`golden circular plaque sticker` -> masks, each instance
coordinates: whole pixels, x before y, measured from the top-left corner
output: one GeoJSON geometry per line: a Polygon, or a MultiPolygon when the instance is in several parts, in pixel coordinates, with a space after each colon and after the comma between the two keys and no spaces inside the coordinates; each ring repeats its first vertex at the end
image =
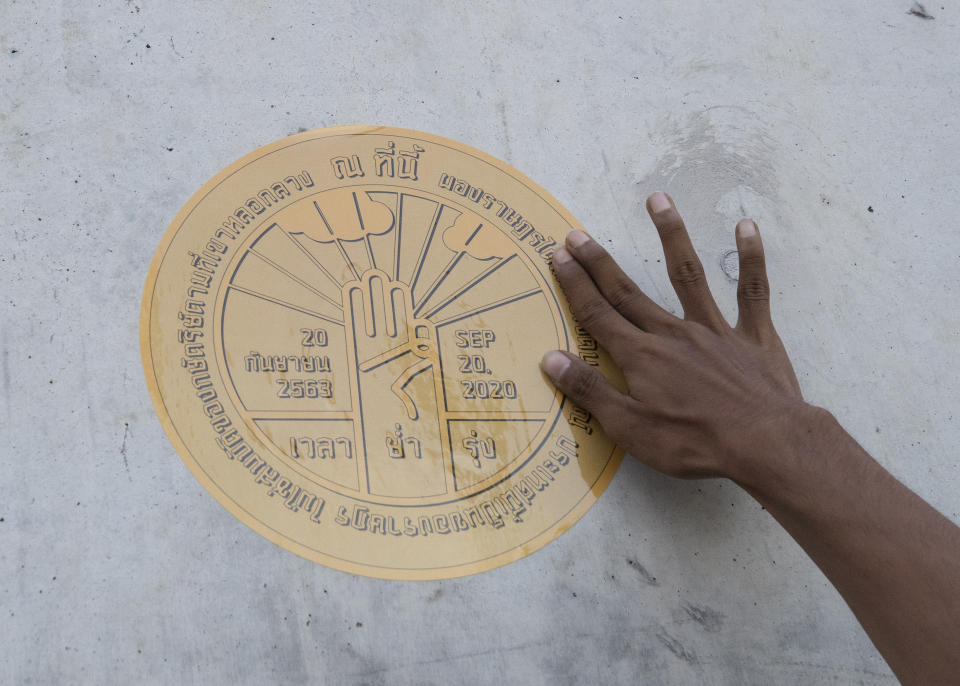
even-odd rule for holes
{"type": "Polygon", "coordinates": [[[618,373],[592,337],[575,323],[550,271],[549,257],[578,222],[546,192],[507,164],[457,142],[411,130],[357,126],[310,131],[270,144],[238,160],[205,184],[176,216],[155,254],[146,283],[141,316],[142,353],[149,390],[166,432],[193,474],[232,514],[269,540],[306,558],[343,571],[389,579],[439,579],[481,572],[523,557],[556,538],[584,514],[613,477],[622,455],[592,417],[559,394],[538,368],[540,357],[549,349],[570,350],[614,378],[618,373]]]}

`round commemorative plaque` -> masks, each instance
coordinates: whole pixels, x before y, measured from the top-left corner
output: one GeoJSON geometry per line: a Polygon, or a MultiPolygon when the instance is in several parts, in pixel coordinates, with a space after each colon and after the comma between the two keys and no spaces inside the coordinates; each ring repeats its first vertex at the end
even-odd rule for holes
{"type": "Polygon", "coordinates": [[[276,545],[340,571],[389,579],[438,579],[477,573],[517,560],[558,537],[585,513],[611,480],[623,455],[589,414],[558,393],[537,365],[550,349],[570,350],[615,379],[619,373],[591,336],[576,323],[550,269],[550,256],[578,222],[549,194],[506,163],[455,141],[412,130],[352,125],[306,132],[269,144],[236,161],[205,184],[180,211],[164,235],[148,273],[141,311],[141,353],[151,396],[167,435],[194,476],[232,514],[276,545]]]}

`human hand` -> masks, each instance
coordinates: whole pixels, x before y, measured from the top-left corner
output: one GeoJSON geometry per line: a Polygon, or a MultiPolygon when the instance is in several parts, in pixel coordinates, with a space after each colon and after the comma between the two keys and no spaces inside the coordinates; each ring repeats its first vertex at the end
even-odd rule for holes
{"type": "Polygon", "coordinates": [[[412,296],[408,285],[392,279],[382,271],[371,269],[361,274],[361,279],[343,284],[343,298],[350,368],[357,370],[349,382],[352,395],[351,419],[359,430],[357,437],[358,452],[362,452],[365,468],[361,476],[368,481],[364,486],[373,494],[398,497],[443,493],[446,487],[442,455],[439,450],[442,440],[434,376],[440,372],[432,323],[414,317],[412,296]]]}
{"type": "Polygon", "coordinates": [[[542,368],[564,394],[596,417],[609,436],[631,454],[662,473],[683,478],[726,476],[735,480],[772,449],[781,426],[809,406],[803,400],[793,368],[771,320],[763,246],[754,221],[743,218],[735,228],[740,267],[738,291],[739,317],[734,328],[728,325],[712,297],[701,263],[672,200],[661,192],[647,199],[647,209],[661,237],[668,273],[685,313],[682,320],[657,305],[632,282],[602,247],[581,231],[571,232],[553,258],[553,266],[576,319],[600,342],[623,372],[629,390],[622,394],[599,371],[571,353],[550,350],[543,358],[542,368]]]}
{"type": "Polygon", "coordinates": [[[415,421],[420,416],[414,399],[403,390],[414,376],[438,365],[438,353],[431,332],[433,325],[430,321],[414,318],[412,295],[409,285],[391,279],[382,271],[371,269],[363,273],[360,281],[352,281],[345,285],[343,299],[349,306],[347,316],[355,358],[355,365],[362,376],[394,360],[413,357],[413,364],[404,370],[390,386],[394,393],[403,403],[409,418],[415,421]]]}

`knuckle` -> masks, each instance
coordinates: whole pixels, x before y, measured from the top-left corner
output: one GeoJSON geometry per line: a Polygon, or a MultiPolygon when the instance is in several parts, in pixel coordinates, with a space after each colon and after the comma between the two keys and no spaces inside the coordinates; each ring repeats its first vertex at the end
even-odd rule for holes
{"type": "Polygon", "coordinates": [[[617,267],[613,257],[601,246],[595,242],[591,242],[582,246],[577,249],[577,256],[582,265],[588,273],[595,277],[601,277],[617,267]]]}
{"type": "Polygon", "coordinates": [[[590,299],[581,303],[576,312],[576,316],[582,326],[589,330],[603,320],[606,316],[608,312],[608,305],[599,299],[590,299]]]}
{"type": "Polygon", "coordinates": [[[582,261],[591,266],[598,266],[604,262],[605,258],[609,260],[609,254],[598,244],[594,241],[590,241],[576,248],[577,255],[582,261]]]}
{"type": "Polygon", "coordinates": [[[635,303],[638,295],[638,289],[635,284],[619,278],[611,287],[607,297],[611,305],[616,309],[621,310],[626,309],[635,303]]]}
{"type": "Polygon", "coordinates": [[[661,235],[672,235],[685,231],[685,225],[677,212],[671,212],[657,222],[657,227],[661,235]]]}
{"type": "Polygon", "coordinates": [[[748,302],[765,301],[769,300],[769,286],[767,280],[761,277],[753,277],[751,278],[741,279],[738,286],[738,295],[741,300],[748,302]]]}
{"type": "Polygon", "coordinates": [[[688,286],[697,285],[704,281],[705,277],[703,269],[699,259],[691,256],[679,259],[672,267],[670,275],[671,280],[675,285],[688,286]]]}
{"type": "Polygon", "coordinates": [[[580,367],[575,372],[569,382],[569,395],[577,399],[589,401],[595,394],[598,388],[599,380],[597,373],[589,367],[580,367]]]}
{"type": "Polygon", "coordinates": [[[752,254],[746,255],[741,252],[739,258],[740,269],[741,273],[747,271],[761,271],[765,269],[765,259],[763,254],[752,254]]]}

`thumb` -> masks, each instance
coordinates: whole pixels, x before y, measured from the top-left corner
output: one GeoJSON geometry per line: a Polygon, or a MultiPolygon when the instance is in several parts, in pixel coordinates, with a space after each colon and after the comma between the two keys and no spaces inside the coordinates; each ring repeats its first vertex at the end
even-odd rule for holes
{"type": "Polygon", "coordinates": [[[580,358],[568,352],[553,350],[547,352],[542,358],[541,367],[557,388],[575,403],[597,417],[602,425],[606,425],[606,421],[617,414],[616,410],[624,405],[626,397],[609,382],[599,370],[587,364],[580,358]]]}

